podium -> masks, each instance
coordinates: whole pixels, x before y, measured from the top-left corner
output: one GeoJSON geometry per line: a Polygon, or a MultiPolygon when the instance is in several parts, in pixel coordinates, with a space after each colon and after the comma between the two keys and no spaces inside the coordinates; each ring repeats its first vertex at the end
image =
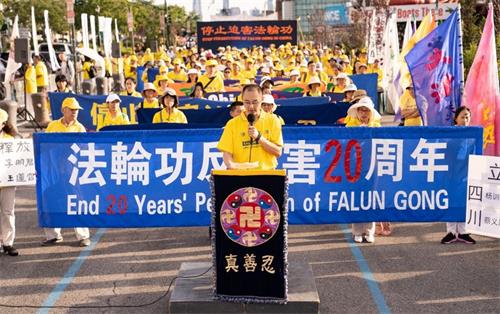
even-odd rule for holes
{"type": "Polygon", "coordinates": [[[212,170],[212,234],[214,281],[214,295],[216,299],[224,301],[263,303],[286,303],[288,290],[287,281],[288,264],[287,259],[287,187],[285,170],[212,170]]]}

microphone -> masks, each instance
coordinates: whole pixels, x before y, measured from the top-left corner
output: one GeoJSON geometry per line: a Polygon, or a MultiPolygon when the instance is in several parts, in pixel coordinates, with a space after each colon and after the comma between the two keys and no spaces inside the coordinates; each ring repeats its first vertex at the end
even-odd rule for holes
{"type": "Polygon", "coordinates": [[[250,113],[247,115],[247,119],[250,125],[253,126],[253,124],[255,121],[255,115],[252,113],[250,113]]]}
{"type": "MultiPolygon", "coordinates": [[[[251,127],[253,125],[255,121],[255,115],[253,113],[249,113],[247,116],[247,119],[251,127]]],[[[249,162],[251,162],[251,156],[253,143],[253,139],[254,138],[250,137],[250,147],[249,158],[249,162]]]]}

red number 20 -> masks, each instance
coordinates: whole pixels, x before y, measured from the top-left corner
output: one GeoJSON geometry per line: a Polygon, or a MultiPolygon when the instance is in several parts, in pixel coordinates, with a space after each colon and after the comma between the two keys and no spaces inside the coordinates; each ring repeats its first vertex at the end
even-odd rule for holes
{"type": "MultiPolygon", "coordinates": [[[[347,180],[351,183],[355,183],[359,180],[361,172],[362,160],[362,155],[361,146],[357,140],[350,140],[347,144],[344,156],[344,168],[347,180]],[[355,150],[355,167],[354,176],[351,172],[351,155],[353,147],[355,150]]],[[[331,174],[337,166],[341,156],[342,152],[342,147],[341,143],[337,140],[330,140],[325,147],[325,151],[329,153],[333,146],[335,149],[335,154],[330,164],[325,173],[324,177],[324,181],[332,183],[338,183],[342,181],[342,177],[337,175],[335,176],[331,174]]]]}

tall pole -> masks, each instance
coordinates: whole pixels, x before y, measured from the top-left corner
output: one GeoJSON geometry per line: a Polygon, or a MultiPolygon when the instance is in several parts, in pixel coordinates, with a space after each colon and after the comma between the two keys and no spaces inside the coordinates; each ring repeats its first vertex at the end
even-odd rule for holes
{"type": "Polygon", "coordinates": [[[167,1],[165,0],[164,1],[163,19],[164,23],[163,35],[165,42],[166,44],[167,42],[167,37],[168,35],[166,26],[167,24],[167,1]]]}
{"type": "Polygon", "coordinates": [[[73,23],[72,22],[71,29],[72,44],[73,50],[73,60],[74,74],[74,78],[75,86],[74,84],[75,93],[79,94],[79,86],[80,88],[79,79],[79,75],[76,69],[77,69],[77,62],[78,64],[76,49],[76,43],[75,28],[75,24],[73,23]]]}

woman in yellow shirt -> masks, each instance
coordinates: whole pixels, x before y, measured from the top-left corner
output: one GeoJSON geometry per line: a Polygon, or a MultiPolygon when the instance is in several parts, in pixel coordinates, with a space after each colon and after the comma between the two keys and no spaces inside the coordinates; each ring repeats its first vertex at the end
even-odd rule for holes
{"type": "MultiPolygon", "coordinates": [[[[352,105],[348,110],[349,121],[346,125],[346,127],[381,127],[379,122],[381,118],[380,114],[374,109],[374,105],[372,101],[369,97],[362,97],[357,103],[352,105]]],[[[352,223],[352,231],[354,242],[359,243],[365,241],[372,244],[375,240],[375,222],[368,222],[366,223],[352,223]]]]}
{"type": "Polygon", "coordinates": [[[140,108],[159,108],[159,106],[158,99],[156,98],[158,94],[156,89],[153,83],[145,83],[142,95],[145,99],[137,106],[136,110],[140,108]]]}
{"type": "Polygon", "coordinates": [[[129,125],[130,123],[129,119],[126,113],[124,113],[120,110],[120,106],[121,100],[119,96],[113,93],[106,98],[106,103],[108,107],[108,111],[105,116],[104,120],[102,124],[99,128],[99,131],[103,127],[107,126],[118,125],[129,125]]]}
{"type": "Polygon", "coordinates": [[[414,85],[410,84],[400,98],[400,103],[401,115],[404,120],[404,126],[422,126],[423,124],[418,107],[417,106],[414,93],[413,86],[414,85]]]}
{"type": "Polygon", "coordinates": [[[126,90],[121,92],[120,95],[126,96],[141,97],[142,97],[141,93],[137,92],[136,89],[136,80],[132,77],[127,77],[125,81],[126,90]]]}
{"type": "Polygon", "coordinates": [[[321,97],[325,95],[321,92],[321,83],[320,79],[316,76],[315,76],[311,78],[308,83],[308,90],[304,95],[304,96],[317,97],[321,97]]]}
{"type": "Polygon", "coordinates": [[[153,123],[188,123],[188,122],[183,112],[177,109],[179,102],[175,90],[171,88],[167,88],[166,92],[160,97],[159,101],[163,107],[163,109],[155,114],[153,118],[153,123]]]}

